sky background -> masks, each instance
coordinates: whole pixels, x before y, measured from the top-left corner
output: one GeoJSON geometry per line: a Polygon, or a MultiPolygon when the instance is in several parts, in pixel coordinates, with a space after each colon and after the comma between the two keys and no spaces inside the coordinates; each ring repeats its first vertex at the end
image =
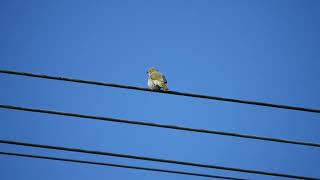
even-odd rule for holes
{"type": "MultiPolygon", "coordinates": [[[[70,0],[42,1],[38,0],[28,1],[9,0],[0,2],[0,69],[4,69],[145,87],[147,83],[146,71],[150,67],[156,67],[166,75],[170,89],[176,91],[313,108],[320,109],[320,60],[320,10],[320,1],[312,0],[240,0],[210,0],[112,1],[82,1],[70,0]]],[[[320,177],[320,149],[316,148],[260,141],[123,124],[0,109],[0,139],[79,148],[185,161],[306,176],[320,177]]],[[[261,107],[162,94],[39,79],[0,74],[0,104],[4,104],[142,121],[205,129],[233,132],[320,143],[319,114],[261,107]]],[[[54,180],[59,179],[153,179],[182,180],[207,179],[187,176],[124,169],[5,156],[0,156],[0,179],[11,180],[40,179],[54,180]]],[[[60,157],[135,165],[266,180],[275,177],[230,172],[132,160],[22,147],[0,144],[0,150],[60,157]]]]}

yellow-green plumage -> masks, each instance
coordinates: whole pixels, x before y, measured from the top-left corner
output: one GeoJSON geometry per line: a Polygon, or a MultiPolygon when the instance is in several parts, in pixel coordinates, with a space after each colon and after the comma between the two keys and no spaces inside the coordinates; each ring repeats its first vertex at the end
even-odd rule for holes
{"type": "Polygon", "coordinates": [[[150,68],[148,71],[149,78],[148,79],[148,85],[150,89],[155,90],[164,90],[164,91],[168,90],[167,81],[164,75],[161,73],[155,68],[150,68]]]}

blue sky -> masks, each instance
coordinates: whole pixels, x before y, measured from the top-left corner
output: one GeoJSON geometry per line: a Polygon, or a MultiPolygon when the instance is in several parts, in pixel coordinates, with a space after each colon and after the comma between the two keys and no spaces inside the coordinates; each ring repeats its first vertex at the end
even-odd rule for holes
{"type": "MultiPolygon", "coordinates": [[[[38,1],[0,1],[0,68],[13,70],[146,87],[147,69],[153,65],[166,75],[170,90],[178,91],[315,108],[320,108],[319,83],[320,69],[320,43],[319,1],[313,0],[227,1],[217,0],[185,1],[181,0],[145,1],[38,1]]],[[[307,147],[170,130],[94,121],[74,118],[15,111],[1,109],[0,138],[35,143],[80,148],[186,161],[307,176],[320,177],[320,149],[307,147]]],[[[0,103],[21,106],[119,118],[198,128],[233,132],[320,143],[319,114],[260,107],[161,94],[20,77],[0,74],[1,91],[0,103]]],[[[184,176],[50,161],[0,156],[0,179],[110,179],[206,179],[184,176]]],[[[0,144],[1,151],[21,152],[70,158],[144,166],[259,179],[275,179],[270,177],[138,161],[5,145],[0,144]]]]}

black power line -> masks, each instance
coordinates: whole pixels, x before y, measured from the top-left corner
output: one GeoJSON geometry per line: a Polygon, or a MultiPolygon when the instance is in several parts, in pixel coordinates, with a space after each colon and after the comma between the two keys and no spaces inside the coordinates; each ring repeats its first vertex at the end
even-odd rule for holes
{"type": "Polygon", "coordinates": [[[58,115],[75,117],[89,119],[114,122],[118,123],[122,123],[138,125],[155,127],[186,131],[193,132],[211,134],[227,136],[243,138],[259,140],[266,141],[274,142],[291,144],[308,146],[315,147],[320,147],[320,144],[307,142],[298,141],[294,141],[290,140],[265,137],[258,136],[234,133],[219,131],[210,130],[202,129],[198,129],[168,125],[159,124],[140,121],[131,121],[122,119],[118,119],[106,117],[102,117],[87,115],[78,114],[63,112],[46,110],[21,107],[6,105],[1,105],[0,103],[0,108],[16,110],[34,112],[41,113],[58,115]]]}
{"type": "Polygon", "coordinates": [[[102,86],[106,86],[111,87],[128,89],[144,91],[161,93],[168,94],[198,98],[213,100],[223,101],[237,103],[254,105],[261,106],[276,108],[286,109],[290,110],[303,111],[307,112],[320,113],[320,109],[313,109],[301,107],[292,106],[275,104],[261,102],[244,100],[227,98],[221,97],[202,95],[189,93],[185,93],[174,91],[153,91],[149,89],[145,88],[138,87],[125,85],[121,85],[112,83],[108,83],[93,81],[83,80],[64,77],[51,76],[47,75],[35,74],[31,73],[21,72],[6,70],[0,70],[0,73],[16,75],[32,77],[39,78],[47,79],[64,81],[78,83],[88,84],[102,86]]]}
{"type": "Polygon", "coordinates": [[[70,148],[58,146],[52,146],[48,145],[36,144],[21,142],[4,140],[0,140],[0,143],[7,144],[24,146],[41,148],[59,150],[74,152],[84,153],[91,154],[109,156],[114,157],[125,158],[141,160],[157,162],[175,164],[190,166],[197,167],[215,169],[230,171],[246,173],[257,174],[271,176],[281,177],[292,178],[308,180],[320,180],[320,178],[309,177],[303,176],[299,176],[287,174],[278,173],[263,171],[236,168],[220,166],[216,165],[204,164],[190,162],[165,159],[156,158],[150,157],[137,156],[133,155],[123,154],[107,152],[88,150],[81,149],[75,148],[70,148]]]}
{"type": "Polygon", "coordinates": [[[33,158],[50,160],[76,163],[87,164],[96,165],[113,167],[131,169],[149,171],[166,173],[175,174],[185,175],[203,177],[219,179],[234,180],[248,180],[248,179],[229,177],[225,176],[221,176],[205,174],[195,173],[181,171],[177,171],[162,169],[152,168],[133,166],[116,164],[110,163],[106,163],[90,161],[79,160],[62,158],[52,157],[46,156],[42,156],[27,154],[16,153],[6,152],[1,152],[0,150],[0,155],[5,155],[23,157],[33,158]]]}

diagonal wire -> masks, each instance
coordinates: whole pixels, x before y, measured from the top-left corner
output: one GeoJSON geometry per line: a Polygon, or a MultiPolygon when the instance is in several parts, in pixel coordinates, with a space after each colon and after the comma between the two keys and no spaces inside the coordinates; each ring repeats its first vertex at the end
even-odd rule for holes
{"type": "Polygon", "coordinates": [[[65,116],[75,117],[87,119],[92,119],[97,120],[114,122],[119,123],[124,123],[129,124],[146,126],[162,128],[178,130],[185,131],[201,133],[227,136],[243,138],[259,140],[266,141],[282,143],[300,145],[314,147],[320,147],[320,144],[308,142],[296,141],[291,140],[281,139],[251,135],[234,133],[220,131],[201,129],[197,129],[185,127],[176,126],[160,124],[146,122],[140,121],[135,121],[106,117],[102,117],[87,115],[70,113],[66,112],[53,111],[49,110],[35,109],[30,108],[5,105],[0,104],[0,108],[15,110],[25,111],[32,112],[50,114],[65,116]]]}
{"type": "Polygon", "coordinates": [[[62,77],[53,76],[23,72],[14,71],[6,70],[0,70],[0,73],[7,74],[23,76],[38,78],[55,80],[71,82],[76,83],[88,84],[102,86],[106,86],[111,87],[128,89],[144,91],[161,93],[168,94],[183,96],[213,100],[223,101],[237,103],[253,105],[269,107],[276,108],[292,110],[310,112],[316,113],[320,113],[320,109],[314,109],[302,107],[293,106],[276,104],[261,102],[245,100],[227,98],[214,96],[201,95],[197,94],[179,92],[175,91],[153,91],[149,89],[145,88],[138,87],[118,84],[101,82],[85,80],[62,77]]]}
{"type": "Polygon", "coordinates": [[[207,174],[195,173],[180,171],[176,171],[163,169],[153,168],[142,167],[125,165],[116,164],[110,163],[106,163],[90,161],[79,160],[71,159],[61,158],[46,156],[33,155],[29,154],[16,153],[6,152],[1,152],[0,150],[0,155],[16,156],[21,157],[26,157],[31,158],[42,159],[58,161],[68,162],[86,164],[96,165],[113,167],[131,169],[149,171],[166,173],[175,174],[185,175],[203,177],[218,179],[235,180],[247,180],[249,179],[237,178],[233,177],[221,176],[207,174]]]}
{"type": "Polygon", "coordinates": [[[309,180],[320,180],[320,178],[293,175],[289,174],[278,173],[263,171],[254,170],[237,168],[221,166],[216,165],[204,164],[196,163],[192,162],[180,161],[167,159],[163,159],[150,157],[137,156],[133,155],[124,154],[108,152],[97,151],[89,150],[74,148],[70,148],[58,146],[53,146],[40,144],[36,144],[21,142],[4,140],[0,140],[0,143],[5,144],[17,145],[24,146],[41,148],[48,149],[60,150],[64,151],[75,152],[91,154],[107,156],[133,159],[157,162],[175,164],[196,167],[214,169],[215,169],[238,172],[263,175],[279,177],[291,178],[309,180]]]}

